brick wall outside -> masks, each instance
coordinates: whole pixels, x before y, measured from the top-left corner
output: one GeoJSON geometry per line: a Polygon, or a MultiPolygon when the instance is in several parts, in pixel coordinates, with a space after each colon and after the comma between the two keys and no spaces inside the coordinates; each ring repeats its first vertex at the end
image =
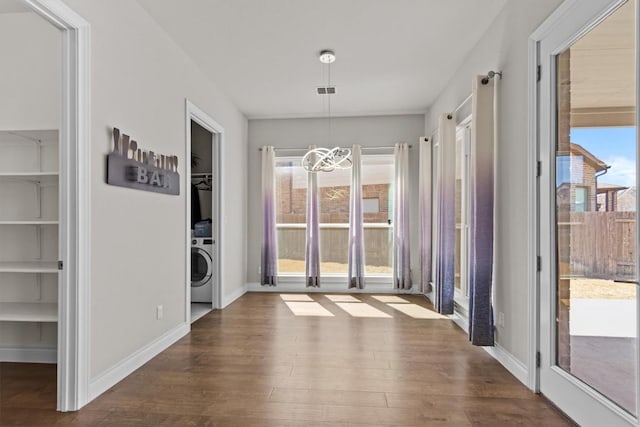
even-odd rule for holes
{"type": "MultiPolygon", "coordinates": [[[[570,50],[568,49],[558,56],[557,86],[558,108],[558,151],[569,153],[570,149],[571,109],[570,50]]],[[[560,279],[557,285],[557,358],[556,363],[563,368],[569,370],[571,369],[571,345],[569,325],[570,321],[570,307],[567,303],[570,299],[570,280],[560,279]]],[[[558,233],[557,244],[569,248],[570,242],[569,236],[565,233],[558,233]]],[[[558,258],[559,274],[563,275],[563,270],[570,265],[570,259],[558,258]]],[[[575,185],[570,185],[569,205],[574,206],[571,201],[575,200],[575,185]]],[[[568,211],[567,206],[559,203],[558,211],[568,211]]]]}
{"type": "MultiPolygon", "coordinates": [[[[306,202],[307,192],[306,188],[292,188],[292,176],[280,175],[277,181],[277,210],[276,219],[278,223],[306,223],[306,202]]],[[[350,186],[338,186],[336,187],[319,187],[319,193],[320,223],[349,223],[349,208],[350,186]]],[[[389,184],[363,185],[363,199],[377,199],[379,208],[377,213],[363,213],[365,223],[386,223],[390,219],[389,204],[389,184]]]]}
{"type": "MultiPolygon", "coordinates": [[[[291,173],[283,173],[284,168],[277,175],[276,186],[277,196],[276,204],[277,208],[276,221],[280,224],[306,224],[306,202],[307,192],[306,188],[293,188],[294,180],[291,173]]],[[[349,208],[350,186],[335,186],[333,187],[319,187],[319,196],[320,222],[334,224],[349,224],[349,208]]],[[[321,229],[321,258],[323,262],[347,263],[349,234],[346,228],[321,229]]],[[[364,229],[366,265],[381,266],[389,265],[391,253],[389,229],[364,229]]],[[[377,199],[378,212],[363,213],[364,223],[386,223],[390,219],[389,204],[389,196],[390,184],[363,185],[363,199],[377,199]]],[[[305,250],[305,229],[279,229],[278,236],[279,256],[284,259],[304,260],[305,250]]]]}

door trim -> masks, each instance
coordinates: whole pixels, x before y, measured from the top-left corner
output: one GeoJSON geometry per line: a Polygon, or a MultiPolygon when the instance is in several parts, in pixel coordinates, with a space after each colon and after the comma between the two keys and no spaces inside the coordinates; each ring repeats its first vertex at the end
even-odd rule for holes
{"type": "MultiPolygon", "coordinates": [[[[223,255],[221,249],[224,237],[222,228],[220,226],[222,219],[221,193],[222,189],[222,163],[221,158],[224,141],[224,128],[214,119],[186,98],[185,103],[185,129],[186,133],[185,154],[185,183],[189,183],[191,172],[191,120],[197,123],[213,134],[212,159],[213,190],[212,237],[214,242],[212,258],[213,278],[214,283],[213,290],[213,299],[212,308],[217,309],[222,309],[222,289],[224,285],[222,281],[223,255]]],[[[191,257],[192,239],[188,225],[185,234],[185,251],[186,255],[185,262],[186,269],[185,284],[185,321],[187,325],[191,325],[191,257]]],[[[185,214],[186,224],[190,224],[191,212],[191,194],[189,185],[185,185],[185,214]]]]}
{"type": "Polygon", "coordinates": [[[60,129],[61,184],[60,189],[60,259],[64,261],[64,269],[60,272],[58,296],[58,353],[57,410],[62,411],[76,411],[88,402],[90,346],[90,262],[91,258],[90,195],[91,178],[90,77],[90,24],[60,0],[23,0],[32,10],[61,30],[63,43],[62,78],[62,109],[60,129]]]}

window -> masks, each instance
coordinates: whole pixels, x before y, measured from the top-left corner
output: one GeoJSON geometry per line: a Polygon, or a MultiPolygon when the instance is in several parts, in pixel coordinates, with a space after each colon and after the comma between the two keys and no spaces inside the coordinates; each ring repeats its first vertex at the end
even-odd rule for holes
{"type": "Polygon", "coordinates": [[[380,200],[377,198],[364,198],[363,201],[363,213],[371,213],[376,214],[380,212],[380,200]]]}
{"type": "Polygon", "coordinates": [[[349,214],[351,169],[337,169],[331,172],[318,173],[318,181],[320,220],[320,271],[322,276],[331,275],[346,275],[348,271],[349,214]]]}
{"type": "Polygon", "coordinates": [[[575,190],[574,203],[574,212],[583,212],[588,211],[588,189],[585,187],[575,187],[574,192],[575,190]]]}
{"type": "MultiPolygon", "coordinates": [[[[365,273],[369,276],[389,276],[392,272],[392,216],[394,165],[393,155],[362,155],[363,210],[365,250],[365,273]]],[[[305,271],[307,172],[301,166],[299,157],[279,157],[276,162],[276,219],[278,234],[278,266],[280,275],[303,275],[305,271]]],[[[320,220],[320,269],[323,276],[343,276],[348,273],[349,212],[351,169],[318,174],[318,189],[320,220]]]]}
{"type": "Polygon", "coordinates": [[[393,269],[393,201],[394,161],[393,155],[363,155],[362,160],[362,182],[363,200],[369,200],[374,199],[377,203],[377,209],[369,211],[365,206],[363,212],[365,251],[365,272],[367,276],[391,276],[393,269]]]}
{"type": "Polygon", "coordinates": [[[455,209],[456,225],[455,248],[455,301],[465,307],[468,305],[468,262],[469,240],[469,211],[470,193],[469,188],[470,166],[470,161],[469,157],[471,142],[471,119],[467,118],[457,128],[456,136],[455,159],[455,209]]]}
{"type": "Polygon", "coordinates": [[[584,177],[584,157],[581,155],[563,155],[556,158],[557,167],[556,170],[556,184],[559,188],[563,184],[578,184],[583,183],[584,177]]]}
{"type": "Polygon", "coordinates": [[[305,240],[306,218],[307,174],[301,165],[299,158],[277,158],[276,163],[276,218],[278,242],[278,270],[280,274],[289,274],[300,275],[305,273],[305,240]]]}

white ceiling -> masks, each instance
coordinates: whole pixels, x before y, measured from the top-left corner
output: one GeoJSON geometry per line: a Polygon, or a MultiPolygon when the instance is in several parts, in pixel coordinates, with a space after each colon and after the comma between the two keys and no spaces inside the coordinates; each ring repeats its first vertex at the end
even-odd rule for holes
{"type": "Polygon", "coordinates": [[[137,0],[249,118],[274,117],[309,117],[325,115],[327,110],[322,98],[315,94],[315,87],[326,83],[321,62],[316,59],[319,51],[326,48],[334,49],[338,58],[331,67],[332,81],[337,87],[337,94],[331,97],[332,115],[356,115],[425,112],[508,0],[193,0],[173,1],[137,0]]]}
{"type": "Polygon", "coordinates": [[[635,2],[628,2],[590,31],[570,48],[571,102],[572,108],[635,107],[636,85],[635,18],[636,20],[635,2]]]}

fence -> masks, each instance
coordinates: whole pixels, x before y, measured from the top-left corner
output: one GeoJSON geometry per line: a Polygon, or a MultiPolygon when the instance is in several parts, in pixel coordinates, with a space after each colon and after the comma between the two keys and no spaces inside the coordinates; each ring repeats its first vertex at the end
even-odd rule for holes
{"type": "MultiPolygon", "coordinates": [[[[366,264],[373,266],[390,266],[392,258],[392,227],[386,224],[370,224],[364,224],[365,256],[366,264]]],[[[348,224],[320,224],[320,239],[321,261],[326,262],[333,262],[347,264],[348,260],[348,243],[349,235],[348,224]]],[[[305,224],[278,224],[278,256],[282,259],[305,260],[305,224]]]]}
{"type": "Polygon", "coordinates": [[[561,276],[580,276],[612,280],[629,281],[636,281],[636,212],[559,212],[558,217],[558,244],[561,276]]]}

